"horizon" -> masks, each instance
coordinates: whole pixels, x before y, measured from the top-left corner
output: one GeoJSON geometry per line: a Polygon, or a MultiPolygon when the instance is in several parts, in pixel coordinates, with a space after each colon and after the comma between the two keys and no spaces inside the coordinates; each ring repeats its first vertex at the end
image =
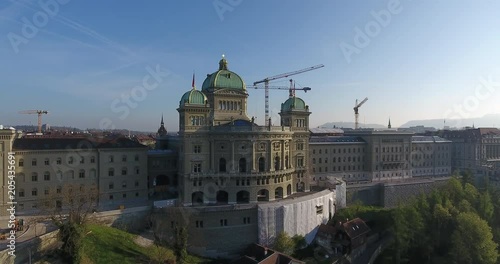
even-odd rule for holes
{"type": "MultiPolygon", "coordinates": [[[[3,107],[0,124],[36,124],[36,115],[22,115],[17,112],[28,109],[49,110],[50,114],[41,116],[43,123],[53,126],[69,126],[79,128],[112,128],[139,131],[157,131],[163,113],[167,131],[178,131],[178,103],[183,93],[191,89],[192,75],[199,90],[206,74],[216,71],[222,54],[226,55],[230,70],[240,75],[248,86],[263,78],[322,64],[324,68],[292,76],[298,87],[312,87],[309,93],[296,92],[311,108],[310,128],[330,122],[354,122],[353,106],[356,99],[370,98],[360,109],[360,123],[385,125],[390,117],[393,128],[413,120],[473,118],[500,114],[500,66],[498,61],[500,41],[496,36],[500,21],[495,11],[499,9],[500,3],[487,1],[478,3],[392,0],[364,3],[322,1],[312,5],[304,1],[272,2],[256,1],[215,1],[144,3],[117,0],[99,3],[60,0],[57,8],[42,6],[36,1],[21,2],[11,1],[0,3],[0,17],[5,22],[0,25],[5,40],[0,45],[0,53],[5,62],[0,68],[4,75],[3,107]],[[138,90],[147,78],[148,89],[138,90]]],[[[256,122],[263,126],[264,114],[264,90],[249,89],[247,115],[257,117],[256,122]]],[[[277,123],[280,106],[288,97],[287,91],[270,90],[270,110],[273,123],[277,123]]],[[[270,86],[289,86],[288,77],[270,82],[270,86]]]]}

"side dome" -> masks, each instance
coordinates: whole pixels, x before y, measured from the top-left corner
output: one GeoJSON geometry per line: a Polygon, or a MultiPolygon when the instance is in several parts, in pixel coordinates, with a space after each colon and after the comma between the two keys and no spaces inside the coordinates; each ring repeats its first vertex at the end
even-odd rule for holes
{"type": "Polygon", "coordinates": [[[198,90],[194,89],[193,89],[183,94],[181,98],[179,105],[182,106],[186,104],[197,105],[205,105],[207,101],[207,98],[204,93],[198,90]]]}
{"type": "Polygon", "coordinates": [[[203,83],[202,87],[202,91],[206,91],[210,89],[227,89],[246,90],[245,84],[241,77],[237,74],[231,71],[229,71],[227,66],[228,64],[227,60],[223,57],[219,62],[219,70],[211,74],[207,74],[207,76],[203,83]]]}
{"type": "Polygon", "coordinates": [[[297,97],[292,97],[288,99],[281,105],[281,111],[300,110],[308,110],[305,108],[307,108],[305,103],[301,98],[297,97]]]}

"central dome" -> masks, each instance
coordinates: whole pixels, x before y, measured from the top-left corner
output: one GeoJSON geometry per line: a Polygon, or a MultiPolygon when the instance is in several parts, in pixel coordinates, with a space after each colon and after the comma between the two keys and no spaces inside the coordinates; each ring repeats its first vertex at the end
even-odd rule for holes
{"type": "Polygon", "coordinates": [[[229,71],[227,66],[228,64],[227,60],[223,57],[219,62],[219,70],[211,74],[207,74],[207,76],[202,86],[202,91],[217,89],[227,89],[246,90],[246,87],[241,77],[237,74],[231,71],[229,71]]]}

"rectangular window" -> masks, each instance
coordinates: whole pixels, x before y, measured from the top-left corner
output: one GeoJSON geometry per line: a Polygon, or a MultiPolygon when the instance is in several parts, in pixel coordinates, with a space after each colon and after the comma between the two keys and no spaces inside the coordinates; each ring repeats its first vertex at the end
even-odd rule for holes
{"type": "Polygon", "coordinates": [[[93,155],[90,159],[90,163],[95,163],[95,158],[93,155]]]}
{"type": "Polygon", "coordinates": [[[50,162],[49,159],[45,159],[44,162],[45,165],[49,165],[50,162]]]}
{"type": "Polygon", "coordinates": [[[323,212],[323,205],[317,205],[316,208],[316,213],[318,214],[322,214],[323,212]]]}
{"type": "Polygon", "coordinates": [[[114,189],[114,184],[112,183],[110,183],[108,187],[110,188],[108,189],[114,189]]]}
{"type": "Polygon", "coordinates": [[[201,171],[201,163],[196,163],[194,164],[193,165],[193,172],[196,173],[200,173],[201,171]]]}
{"type": "Polygon", "coordinates": [[[126,162],[127,160],[127,156],[125,155],[123,156],[122,157],[122,162],[126,162]]]}
{"type": "Polygon", "coordinates": [[[36,159],[33,159],[32,162],[32,166],[36,166],[37,164],[37,163],[36,159]]]}
{"type": "Polygon", "coordinates": [[[227,219],[221,219],[220,221],[220,225],[223,226],[227,226],[227,219]]]}
{"type": "Polygon", "coordinates": [[[203,228],[203,221],[196,221],[196,228],[203,228]]]}
{"type": "Polygon", "coordinates": [[[201,145],[194,145],[193,150],[194,153],[201,153],[201,145]]]}

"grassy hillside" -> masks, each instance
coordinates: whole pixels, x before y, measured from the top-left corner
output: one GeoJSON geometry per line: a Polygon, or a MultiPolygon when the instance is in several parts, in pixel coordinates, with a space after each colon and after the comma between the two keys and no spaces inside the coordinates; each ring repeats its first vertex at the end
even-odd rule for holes
{"type": "MultiPolygon", "coordinates": [[[[170,249],[153,245],[145,247],[139,245],[134,241],[137,236],[120,230],[115,228],[98,225],[89,225],[82,245],[83,249],[82,259],[82,263],[117,263],[121,264],[150,263],[165,263],[165,259],[175,259],[174,252],[170,249]],[[163,262],[159,261],[163,258],[163,262]]],[[[194,256],[189,256],[185,263],[208,263],[208,261],[194,256]]]]}

